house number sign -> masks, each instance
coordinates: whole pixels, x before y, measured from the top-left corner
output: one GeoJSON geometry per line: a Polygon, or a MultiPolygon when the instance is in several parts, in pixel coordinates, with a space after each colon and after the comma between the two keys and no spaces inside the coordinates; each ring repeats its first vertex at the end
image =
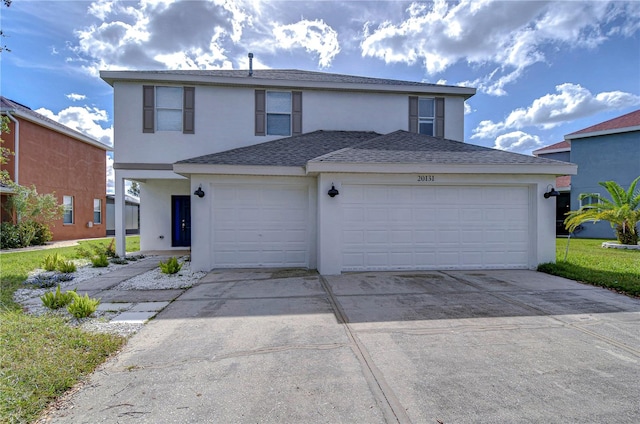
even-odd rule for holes
{"type": "Polygon", "coordinates": [[[417,181],[420,182],[435,182],[435,175],[418,175],[417,177],[417,181]]]}

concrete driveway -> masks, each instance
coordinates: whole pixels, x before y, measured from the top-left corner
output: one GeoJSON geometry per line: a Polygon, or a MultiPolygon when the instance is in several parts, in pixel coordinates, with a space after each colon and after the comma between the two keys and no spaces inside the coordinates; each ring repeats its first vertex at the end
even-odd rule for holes
{"type": "Polygon", "coordinates": [[[484,422],[604,423],[640,423],[640,301],[605,290],[530,271],[418,272],[362,273],[325,277],[301,271],[250,271],[213,271],[170,305],[129,342],[124,352],[101,368],[52,418],[51,422],[170,423],[458,423],[484,422]]]}

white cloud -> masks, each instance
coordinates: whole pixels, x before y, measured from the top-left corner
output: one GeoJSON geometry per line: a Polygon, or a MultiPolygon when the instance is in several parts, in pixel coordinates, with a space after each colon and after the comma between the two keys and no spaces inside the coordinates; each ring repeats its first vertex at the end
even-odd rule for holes
{"type": "Polygon", "coordinates": [[[523,153],[532,151],[544,145],[537,135],[533,135],[520,131],[515,131],[501,135],[496,138],[494,148],[509,151],[523,153]]]}
{"type": "Polygon", "coordinates": [[[273,32],[278,49],[291,49],[297,47],[305,48],[307,52],[312,52],[319,56],[319,63],[320,67],[325,68],[329,67],[333,59],[340,51],[337,32],[322,20],[301,20],[299,22],[287,25],[283,25],[275,24],[273,32]]]}
{"type": "Polygon", "coordinates": [[[115,174],[113,166],[114,162],[113,158],[111,154],[107,153],[106,162],[106,188],[107,194],[115,194],[115,174]]]}
{"type": "Polygon", "coordinates": [[[102,122],[110,122],[106,111],[93,107],[83,106],[85,107],[73,106],[62,110],[57,114],[47,109],[41,108],[34,111],[38,113],[60,123],[87,135],[106,145],[113,146],[113,126],[104,129],[100,124],[102,122]]]}
{"type": "Polygon", "coordinates": [[[615,34],[634,35],[640,27],[640,4],[635,2],[576,1],[566,2],[463,0],[458,3],[437,0],[432,5],[413,4],[407,9],[403,20],[394,22],[386,21],[379,23],[375,29],[370,21],[364,25],[364,34],[361,46],[361,56],[377,58],[388,64],[401,63],[410,65],[421,63],[430,75],[438,74],[458,62],[465,62],[477,68],[490,67],[488,74],[471,83],[481,91],[494,95],[506,95],[505,86],[519,79],[526,68],[536,63],[546,61],[545,48],[563,45],[572,48],[594,48],[615,34]],[[609,24],[615,28],[606,34],[603,28],[609,24]]]}
{"type": "Polygon", "coordinates": [[[86,95],[83,95],[75,93],[71,93],[66,95],[67,98],[75,102],[76,101],[84,100],[86,99],[86,95]]]}
{"type": "Polygon", "coordinates": [[[514,110],[502,121],[497,123],[489,120],[482,121],[473,131],[472,139],[488,139],[497,137],[502,132],[530,127],[536,127],[544,129],[549,129],[569,121],[588,116],[607,110],[614,110],[640,105],[640,96],[633,94],[619,91],[603,92],[594,95],[587,89],[578,84],[564,83],[556,87],[556,94],[547,94],[533,101],[529,107],[514,110]]]}

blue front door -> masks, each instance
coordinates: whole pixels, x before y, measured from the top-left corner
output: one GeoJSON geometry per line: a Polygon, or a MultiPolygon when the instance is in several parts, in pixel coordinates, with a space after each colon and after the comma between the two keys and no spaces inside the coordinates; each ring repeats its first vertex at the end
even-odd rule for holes
{"type": "Polygon", "coordinates": [[[186,247],[191,245],[191,232],[190,209],[190,196],[182,196],[174,195],[172,198],[172,246],[179,247],[186,247]]]}

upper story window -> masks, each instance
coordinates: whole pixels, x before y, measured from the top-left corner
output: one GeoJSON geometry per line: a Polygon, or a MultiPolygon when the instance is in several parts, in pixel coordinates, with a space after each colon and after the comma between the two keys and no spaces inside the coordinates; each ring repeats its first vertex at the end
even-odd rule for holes
{"type": "Polygon", "coordinates": [[[195,87],[159,86],[143,86],[143,133],[153,133],[156,131],[180,131],[186,134],[194,134],[195,100],[195,87]]]}
{"type": "Polygon", "coordinates": [[[96,224],[101,224],[102,222],[102,215],[101,208],[102,204],[101,199],[94,199],[93,204],[93,223],[96,224]]]}
{"type": "Polygon", "coordinates": [[[435,99],[431,98],[419,98],[418,103],[418,133],[434,136],[435,120],[435,99]]]}
{"type": "Polygon", "coordinates": [[[409,96],[409,131],[437,137],[444,137],[445,111],[444,109],[445,101],[444,97],[437,97],[431,98],[427,97],[409,96]]]}
{"type": "Polygon", "coordinates": [[[267,118],[266,135],[278,135],[287,136],[291,135],[291,92],[282,92],[268,91],[266,94],[266,110],[267,118]]]}
{"type": "Polygon", "coordinates": [[[296,91],[285,92],[283,91],[277,91],[255,90],[255,135],[259,136],[270,135],[286,136],[302,134],[302,92],[296,91]]]}
{"type": "Polygon", "coordinates": [[[63,217],[63,224],[74,224],[74,200],[73,196],[63,196],[63,204],[64,208],[63,217]]]}
{"type": "Polygon", "coordinates": [[[580,198],[580,205],[581,207],[593,205],[601,203],[599,196],[601,196],[597,193],[589,193],[591,194],[581,195],[580,198]]]}

